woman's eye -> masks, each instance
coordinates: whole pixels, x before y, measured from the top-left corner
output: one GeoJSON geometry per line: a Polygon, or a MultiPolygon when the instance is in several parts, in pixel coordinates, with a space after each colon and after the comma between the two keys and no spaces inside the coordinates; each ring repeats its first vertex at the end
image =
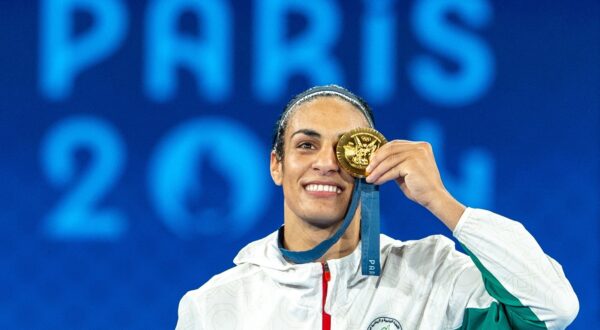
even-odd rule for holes
{"type": "Polygon", "coordinates": [[[303,149],[313,149],[314,147],[315,146],[311,143],[307,142],[303,142],[298,145],[298,148],[303,149]]]}

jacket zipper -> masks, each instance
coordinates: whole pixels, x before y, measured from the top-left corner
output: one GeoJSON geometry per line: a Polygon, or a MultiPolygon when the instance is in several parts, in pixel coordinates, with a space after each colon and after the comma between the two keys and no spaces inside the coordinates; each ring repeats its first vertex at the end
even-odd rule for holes
{"type": "Polygon", "coordinates": [[[322,330],[331,330],[331,316],[325,312],[325,308],[326,300],[328,289],[328,283],[331,276],[327,262],[322,262],[323,269],[322,286],[323,288],[322,293],[323,291],[322,302],[322,330]]]}

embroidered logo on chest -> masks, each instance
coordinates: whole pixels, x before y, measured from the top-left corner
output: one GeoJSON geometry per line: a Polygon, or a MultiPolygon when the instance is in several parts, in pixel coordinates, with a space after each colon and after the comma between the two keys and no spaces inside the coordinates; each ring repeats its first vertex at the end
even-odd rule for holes
{"type": "Polygon", "coordinates": [[[372,321],[367,330],[402,330],[402,328],[400,322],[395,319],[387,317],[379,317],[372,321]]]}

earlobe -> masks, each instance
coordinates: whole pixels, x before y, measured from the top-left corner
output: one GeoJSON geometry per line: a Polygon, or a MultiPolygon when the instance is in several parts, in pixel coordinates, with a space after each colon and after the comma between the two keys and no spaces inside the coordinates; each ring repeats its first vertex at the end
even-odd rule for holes
{"type": "Polygon", "coordinates": [[[278,160],[276,153],[272,150],[270,157],[270,171],[272,179],[276,185],[281,186],[282,184],[282,160],[278,160]]]}

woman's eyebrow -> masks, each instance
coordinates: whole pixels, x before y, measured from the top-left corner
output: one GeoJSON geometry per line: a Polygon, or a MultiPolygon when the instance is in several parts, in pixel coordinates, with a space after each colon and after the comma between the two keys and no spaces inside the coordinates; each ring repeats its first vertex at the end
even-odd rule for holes
{"type": "Polygon", "coordinates": [[[297,134],[303,134],[308,136],[317,138],[321,138],[321,134],[314,130],[310,129],[299,129],[292,134],[290,138],[292,138],[297,134]]]}

